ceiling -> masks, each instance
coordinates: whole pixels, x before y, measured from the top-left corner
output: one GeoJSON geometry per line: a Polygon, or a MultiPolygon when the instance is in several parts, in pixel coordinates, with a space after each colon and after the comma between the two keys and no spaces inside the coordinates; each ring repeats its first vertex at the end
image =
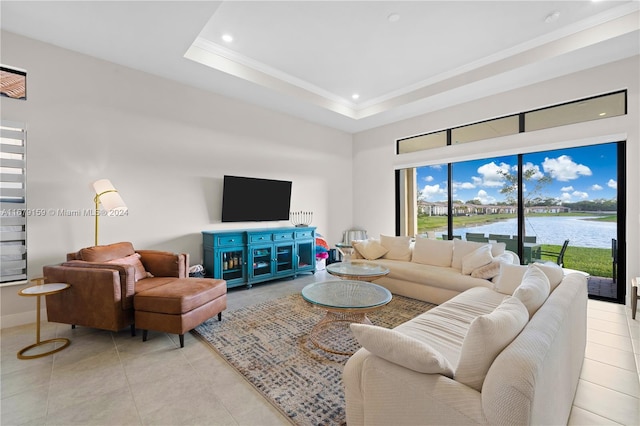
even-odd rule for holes
{"type": "Polygon", "coordinates": [[[460,103],[640,54],[640,3],[636,1],[244,1],[213,2],[209,1],[0,1],[1,29],[48,43],[352,133],[354,133],[460,103]],[[225,33],[234,37],[230,44],[221,39],[225,33]]]}

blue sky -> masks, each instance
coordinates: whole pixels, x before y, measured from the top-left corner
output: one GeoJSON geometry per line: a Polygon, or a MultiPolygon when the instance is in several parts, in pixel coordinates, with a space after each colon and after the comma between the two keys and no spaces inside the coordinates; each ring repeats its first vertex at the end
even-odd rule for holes
{"type": "MultiPolygon", "coordinates": [[[[615,199],[617,187],[617,164],[616,143],[564,149],[539,153],[526,154],[523,158],[524,168],[533,168],[535,172],[535,179],[544,175],[551,177],[553,182],[544,186],[536,196],[556,198],[560,202],[575,202],[584,200],[615,199]]],[[[499,193],[504,184],[503,176],[497,170],[504,170],[514,174],[517,169],[517,156],[507,156],[455,163],[453,167],[454,199],[464,201],[478,199],[484,204],[491,204],[505,200],[505,196],[499,193]]],[[[447,166],[441,166],[425,166],[417,169],[417,183],[425,201],[447,201],[447,166]]],[[[525,198],[531,195],[535,185],[535,181],[525,184],[525,198]]]]}

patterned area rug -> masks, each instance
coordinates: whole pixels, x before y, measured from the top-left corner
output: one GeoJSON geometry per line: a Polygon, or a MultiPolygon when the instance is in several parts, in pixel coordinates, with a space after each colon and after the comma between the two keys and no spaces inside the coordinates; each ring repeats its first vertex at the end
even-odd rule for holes
{"type": "MultiPolygon", "coordinates": [[[[215,319],[208,320],[194,330],[195,334],[203,338],[252,384],[262,395],[297,425],[346,425],[344,392],[342,382],[342,370],[349,356],[331,354],[316,348],[308,339],[309,332],[324,316],[325,312],[305,302],[298,293],[278,299],[223,313],[222,322],[215,319]]],[[[373,324],[389,328],[394,327],[430,309],[436,305],[400,296],[394,295],[392,301],[383,308],[367,315],[373,324]]],[[[327,343],[341,351],[356,350],[360,347],[345,326],[341,329],[329,330],[327,343]]]]}

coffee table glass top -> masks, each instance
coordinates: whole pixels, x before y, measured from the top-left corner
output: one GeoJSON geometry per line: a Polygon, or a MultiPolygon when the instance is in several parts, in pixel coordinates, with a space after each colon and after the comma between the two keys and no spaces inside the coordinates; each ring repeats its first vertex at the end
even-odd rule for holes
{"type": "Polygon", "coordinates": [[[389,273],[389,269],[381,265],[362,262],[353,261],[349,262],[343,262],[333,263],[327,266],[326,268],[328,272],[334,275],[342,276],[365,277],[369,276],[374,277],[383,276],[389,273]]]}
{"type": "Polygon", "coordinates": [[[385,288],[376,284],[365,282],[349,280],[337,280],[314,283],[310,284],[303,288],[302,295],[305,300],[313,304],[329,308],[346,309],[364,309],[378,307],[386,304],[390,302],[392,298],[391,293],[385,288]]]}

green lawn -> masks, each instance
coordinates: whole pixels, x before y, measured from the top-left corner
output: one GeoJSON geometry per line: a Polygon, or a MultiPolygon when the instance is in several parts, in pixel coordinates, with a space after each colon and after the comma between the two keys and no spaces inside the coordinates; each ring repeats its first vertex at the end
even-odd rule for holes
{"type": "MultiPolygon", "coordinates": [[[[608,277],[612,277],[612,264],[611,249],[597,248],[577,247],[569,245],[565,253],[564,260],[564,267],[578,270],[586,272],[593,276],[608,277]]],[[[562,246],[558,245],[548,245],[542,244],[542,251],[548,251],[559,252],[562,246]]],[[[543,256],[543,259],[554,261],[557,259],[546,256],[543,256]]]]}

